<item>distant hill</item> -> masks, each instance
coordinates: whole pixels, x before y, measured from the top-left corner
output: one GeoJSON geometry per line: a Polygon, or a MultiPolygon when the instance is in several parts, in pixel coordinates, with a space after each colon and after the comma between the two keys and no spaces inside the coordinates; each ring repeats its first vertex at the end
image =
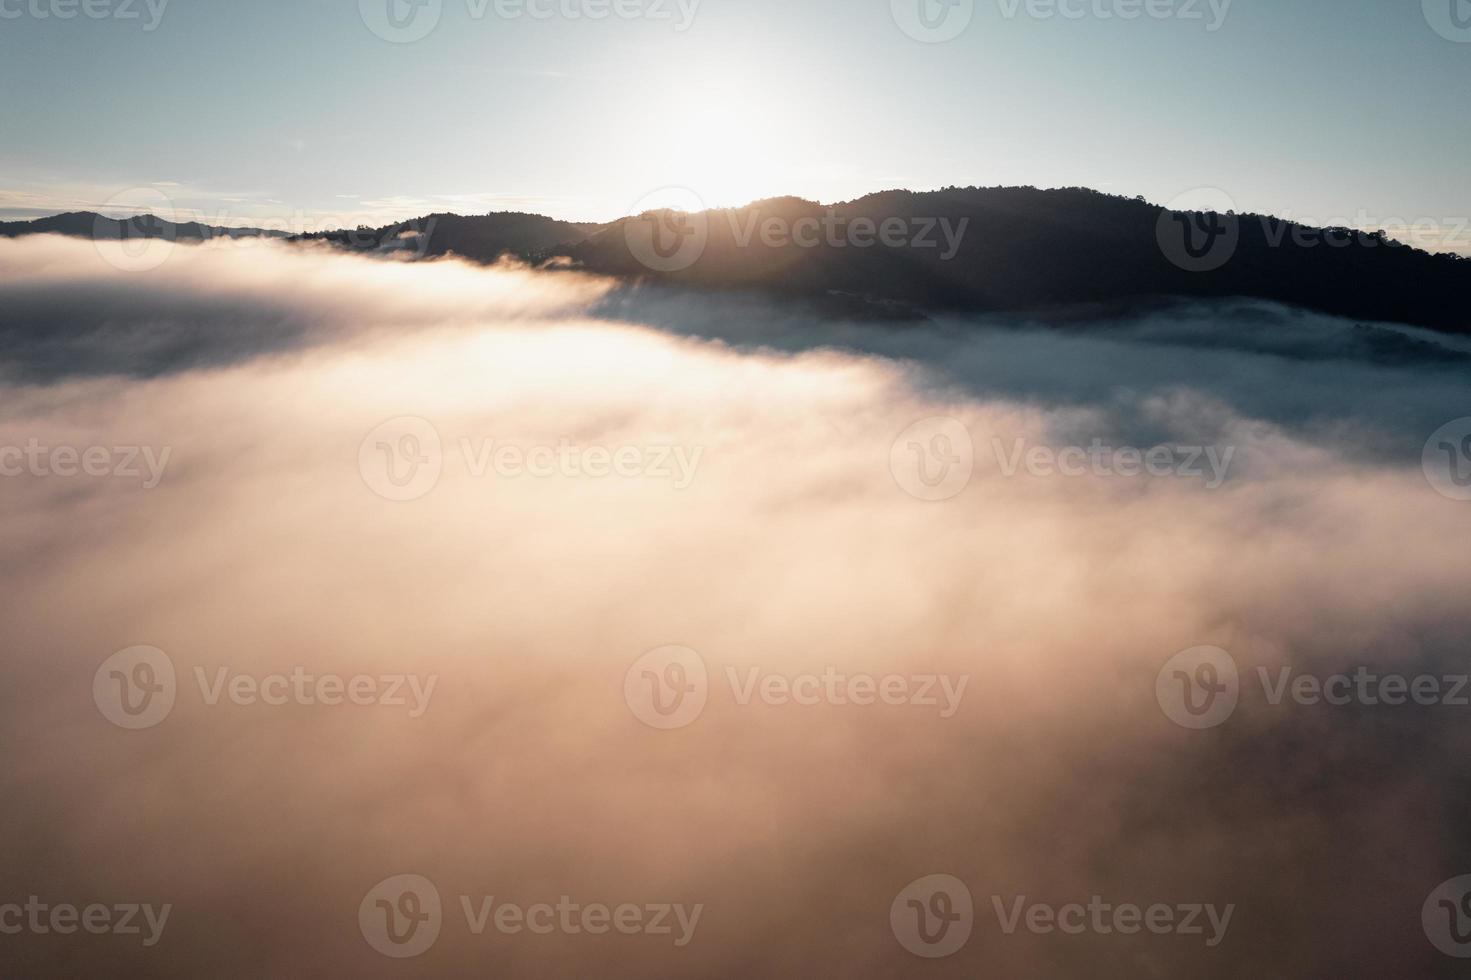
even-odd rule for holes
{"type": "MultiPolygon", "coordinates": [[[[537,265],[571,266],[632,281],[655,281],[689,289],[757,292],[883,315],[917,316],[933,312],[1039,312],[1084,309],[1122,310],[1170,299],[1253,297],[1355,319],[1398,323],[1471,334],[1471,259],[1428,253],[1396,242],[1380,232],[1312,228],[1264,215],[1171,212],[1143,201],[1080,188],[1044,190],[1028,187],[956,187],[933,192],[887,191],[831,206],[789,197],[692,215],[658,211],[601,225],[572,223],[533,214],[432,215],[406,222],[292,237],[295,242],[321,241],[348,250],[432,258],[451,254],[488,264],[507,254],[537,265]]],[[[169,232],[184,241],[263,232],[163,222],[150,216],[123,222],[81,213],[0,225],[4,236],[46,231],[87,236],[169,232]]]]}
{"type": "Polygon", "coordinates": [[[602,225],[569,223],[529,213],[503,212],[477,216],[441,213],[376,228],[364,227],[298,236],[293,241],[324,241],[349,250],[369,252],[412,252],[421,257],[438,257],[452,254],[488,263],[506,254],[524,258],[582,241],[602,225]]]}
{"type": "Polygon", "coordinates": [[[1084,306],[1116,307],[1159,298],[1253,297],[1363,320],[1383,320],[1460,333],[1471,332],[1471,260],[1451,255],[1431,255],[1376,234],[1309,228],[1266,216],[1174,213],[1143,201],[1082,189],[956,188],[932,192],[887,191],[829,207],[790,197],[698,215],[709,241],[688,268],[649,269],[648,229],[629,228],[629,222],[663,223],[666,252],[690,226],[684,216],[656,213],[614,222],[562,253],[589,270],[620,276],[648,278],[695,288],[752,289],[806,297],[845,296],[922,311],[1001,312],[1084,306]],[[887,221],[893,233],[890,246],[874,239],[887,221]],[[636,255],[629,242],[646,243],[636,255]],[[794,241],[800,221],[803,243],[794,241]]]}
{"type": "Polygon", "coordinates": [[[203,225],[197,222],[175,223],[151,214],[145,214],[123,219],[108,218],[93,212],[70,212],[30,221],[0,222],[0,237],[16,237],[29,234],[51,233],[102,240],[118,240],[122,238],[166,238],[176,241],[200,241],[223,237],[287,237],[284,232],[263,230],[258,228],[238,228],[203,225]]]}

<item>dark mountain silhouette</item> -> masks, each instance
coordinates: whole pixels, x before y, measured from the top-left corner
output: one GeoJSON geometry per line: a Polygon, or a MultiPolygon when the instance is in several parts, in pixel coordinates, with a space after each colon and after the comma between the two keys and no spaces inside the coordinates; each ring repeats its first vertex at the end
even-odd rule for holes
{"type": "Polygon", "coordinates": [[[452,254],[488,263],[507,253],[523,258],[583,240],[602,225],[576,224],[527,213],[503,212],[477,216],[462,216],[445,212],[377,228],[366,227],[297,236],[294,241],[325,241],[336,246],[359,251],[376,252],[410,251],[422,257],[438,257],[452,254]]]}
{"type": "Polygon", "coordinates": [[[86,211],[65,213],[30,221],[0,222],[0,237],[16,237],[29,234],[51,233],[102,240],[117,240],[123,238],[165,238],[176,241],[200,241],[222,237],[287,237],[284,232],[259,229],[212,226],[194,222],[175,223],[151,214],[144,214],[122,219],[114,219],[86,211]]]}
{"type": "MultiPolygon", "coordinates": [[[[1176,299],[1252,298],[1355,319],[1399,323],[1464,334],[1471,331],[1471,259],[1421,251],[1376,232],[1306,226],[1263,215],[1172,212],[1145,201],[1078,188],[1044,190],[1028,187],[954,187],[932,192],[888,191],[829,206],[788,196],[694,215],[654,212],[601,225],[564,222],[531,213],[434,214],[406,222],[292,237],[356,251],[426,257],[454,255],[485,263],[509,255],[540,266],[575,267],[632,281],[652,281],[689,289],[752,292],[810,301],[848,313],[909,317],[939,312],[1121,312],[1176,299]],[[703,241],[684,261],[664,261],[687,241],[703,241]],[[650,253],[651,232],[658,232],[660,250],[650,253]]],[[[0,225],[0,235],[48,231],[87,236],[123,234],[123,224],[85,213],[0,225]]],[[[171,232],[181,241],[261,232],[132,218],[128,233],[171,232]]]]}
{"type": "Polygon", "coordinates": [[[1048,190],[1021,188],[955,188],[925,193],[892,190],[829,207],[790,197],[758,202],[741,209],[706,211],[696,219],[708,229],[708,242],[694,263],[676,271],[653,271],[630,247],[629,221],[662,223],[666,250],[692,229],[686,217],[662,212],[620,220],[564,251],[575,263],[597,272],[649,278],[696,288],[751,289],[805,297],[836,295],[921,311],[998,312],[1088,307],[1121,308],[1168,298],[1258,298],[1352,318],[1402,323],[1458,333],[1471,332],[1471,259],[1429,253],[1400,244],[1379,233],[1311,228],[1260,215],[1174,213],[1141,200],[1080,189],[1048,190]],[[892,246],[874,241],[873,227],[895,219],[915,238],[927,230],[928,243],[892,246]],[[950,258],[943,222],[954,232],[967,221],[950,258]],[[784,238],[804,218],[806,246],[784,238]],[[768,221],[776,234],[768,240],[761,231],[768,221]]]}

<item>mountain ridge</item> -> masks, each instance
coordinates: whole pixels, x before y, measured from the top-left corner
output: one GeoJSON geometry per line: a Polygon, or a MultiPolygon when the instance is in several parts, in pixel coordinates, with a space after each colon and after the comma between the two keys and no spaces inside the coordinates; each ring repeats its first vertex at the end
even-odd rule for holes
{"type": "MultiPolygon", "coordinates": [[[[738,207],[689,212],[657,210],[604,223],[569,222],[525,212],[439,213],[387,225],[290,236],[250,229],[222,229],[190,223],[172,226],[179,241],[264,234],[371,254],[404,253],[413,258],[458,257],[487,264],[508,256],[536,266],[580,269],[633,282],[650,282],[703,291],[753,292],[911,314],[1023,312],[1086,306],[1124,307],[1171,298],[1194,300],[1237,298],[1265,300],[1353,319],[1400,323],[1456,334],[1471,333],[1471,260],[1449,253],[1432,254],[1378,232],[1306,225],[1264,214],[1173,210],[1143,200],[1081,188],[1043,189],[1024,187],[949,187],[933,191],[883,190],[831,205],[783,195],[738,207]]],[[[17,227],[86,235],[86,211],[29,222],[0,223],[0,235],[26,234],[17,227]]],[[[122,230],[95,218],[102,238],[122,230]]]]}

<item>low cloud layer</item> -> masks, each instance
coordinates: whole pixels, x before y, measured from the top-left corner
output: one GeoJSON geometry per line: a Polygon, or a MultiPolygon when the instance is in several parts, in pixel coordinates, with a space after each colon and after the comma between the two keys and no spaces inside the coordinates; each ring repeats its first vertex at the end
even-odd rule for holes
{"type": "Polygon", "coordinates": [[[355,976],[1452,976],[1457,965],[1428,939],[1421,906],[1439,883],[1471,871],[1463,827],[1468,706],[1271,701],[1282,675],[1454,676],[1467,671],[1470,504],[1433,490],[1419,459],[1435,427],[1467,413],[1467,382],[1436,356],[1367,354],[1353,325],[1233,307],[1044,328],[992,321],[899,327],[820,321],[754,302],[629,292],[574,273],[390,263],[275,245],[178,247],[158,270],[127,274],[85,242],[35,237],[0,243],[0,329],[6,339],[0,446],[35,449],[2,479],[0,611],[8,628],[0,690],[0,902],[171,906],[161,934],[57,934],[28,927],[0,943],[18,975],[355,976]],[[1223,936],[1002,928],[1020,895],[1028,902],[1234,907],[1223,936]],[[935,873],[963,881],[975,904],[969,940],[945,959],[914,956],[890,916],[897,895],[935,873]],[[1226,651],[1239,674],[1239,702],[1226,720],[1197,730],[1172,722],[1156,684],[1172,656],[1204,645],[1226,651]],[[404,874],[432,881],[442,904],[437,938],[416,958],[385,957],[369,938],[379,883],[404,874]],[[176,675],[167,716],[146,727],[105,711],[109,656],[141,646],[159,650],[176,675]],[[557,904],[640,908],[637,932],[554,925],[550,934],[496,927],[495,908],[557,904]],[[703,709],[645,701],[641,663],[654,680],[699,684],[703,709]],[[120,471],[125,450],[146,448],[169,457],[155,486],[120,471]],[[1177,451],[1197,449],[1231,459],[1219,481],[1187,472],[1177,451]],[[1169,448],[1170,471],[1150,476],[1120,452],[1169,448]],[[960,457],[972,472],[906,469],[960,457]]]}

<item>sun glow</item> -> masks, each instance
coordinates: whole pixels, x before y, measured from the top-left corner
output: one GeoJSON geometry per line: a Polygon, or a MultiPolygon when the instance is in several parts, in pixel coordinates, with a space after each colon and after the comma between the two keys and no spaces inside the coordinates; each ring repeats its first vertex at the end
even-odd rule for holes
{"type": "Polygon", "coordinates": [[[784,166],[792,143],[780,101],[765,98],[762,93],[745,88],[724,87],[689,93],[671,116],[678,121],[672,126],[672,143],[667,158],[675,181],[692,191],[709,207],[735,207],[760,198],[783,193],[784,166]]]}

